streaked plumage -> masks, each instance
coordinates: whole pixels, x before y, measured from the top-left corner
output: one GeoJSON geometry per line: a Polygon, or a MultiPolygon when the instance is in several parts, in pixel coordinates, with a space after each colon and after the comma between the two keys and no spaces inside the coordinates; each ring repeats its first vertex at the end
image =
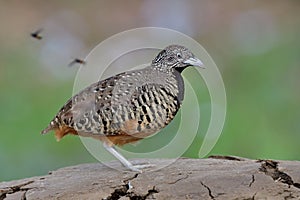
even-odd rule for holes
{"type": "Polygon", "coordinates": [[[124,72],[93,84],[83,90],[71,98],[60,110],[46,129],[41,132],[44,134],[51,130],[55,130],[56,139],[60,140],[65,135],[70,133],[99,139],[111,146],[116,145],[121,145],[141,139],[157,132],[170,123],[175,116],[182,103],[184,95],[184,82],[181,73],[184,68],[194,65],[198,66],[202,66],[201,61],[195,57],[187,48],[177,45],[170,45],[160,52],[152,62],[151,65],[143,69],[124,72]]]}

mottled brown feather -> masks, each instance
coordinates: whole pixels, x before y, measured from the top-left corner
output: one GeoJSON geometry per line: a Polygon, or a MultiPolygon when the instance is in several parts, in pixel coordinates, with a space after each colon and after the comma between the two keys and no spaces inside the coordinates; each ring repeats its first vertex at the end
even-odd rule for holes
{"type": "Polygon", "coordinates": [[[55,131],[55,136],[58,142],[59,141],[66,135],[69,134],[78,135],[77,131],[74,129],[70,127],[66,126],[62,126],[62,127],[54,129],[55,131]]]}
{"type": "MultiPolygon", "coordinates": [[[[79,135],[85,137],[91,137],[95,139],[102,140],[100,141],[105,142],[110,145],[116,145],[121,146],[128,143],[132,143],[151,135],[151,133],[147,133],[141,132],[134,134],[128,134],[124,132],[121,132],[117,135],[110,136],[100,135],[85,133],[79,133],[74,129],[67,126],[65,126],[55,129],[55,136],[57,140],[58,141],[59,141],[65,136],[69,134],[75,135],[79,135]]],[[[129,123],[126,128],[130,128],[128,130],[132,131],[133,127],[129,127],[134,124],[132,123],[134,122],[130,123],[129,123]]]]}

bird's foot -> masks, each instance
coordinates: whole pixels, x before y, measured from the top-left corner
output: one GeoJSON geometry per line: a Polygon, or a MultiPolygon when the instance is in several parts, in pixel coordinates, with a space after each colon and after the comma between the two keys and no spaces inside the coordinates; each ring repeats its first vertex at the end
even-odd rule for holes
{"type": "Polygon", "coordinates": [[[134,165],[130,162],[118,152],[116,150],[113,146],[110,146],[105,143],[103,143],[103,145],[107,151],[111,153],[113,155],[128,169],[132,171],[133,171],[137,172],[142,173],[142,171],[141,169],[149,168],[155,166],[148,163],[145,164],[143,163],[135,165],[134,165]]]}

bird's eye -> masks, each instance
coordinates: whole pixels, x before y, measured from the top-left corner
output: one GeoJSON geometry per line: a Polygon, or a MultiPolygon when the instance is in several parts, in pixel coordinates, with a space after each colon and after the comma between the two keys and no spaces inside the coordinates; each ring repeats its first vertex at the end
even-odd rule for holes
{"type": "Polygon", "coordinates": [[[177,58],[181,58],[182,57],[180,53],[177,53],[177,58]]]}

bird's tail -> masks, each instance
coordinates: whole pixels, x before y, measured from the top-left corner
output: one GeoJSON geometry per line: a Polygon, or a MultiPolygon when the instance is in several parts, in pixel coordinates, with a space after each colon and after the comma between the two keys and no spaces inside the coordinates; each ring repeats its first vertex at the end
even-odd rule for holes
{"type": "Polygon", "coordinates": [[[57,122],[54,120],[56,119],[52,120],[49,124],[45,129],[41,131],[41,134],[45,134],[49,132],[50,131],[57,129],[59,127],[57,122]]]}
{"type": "Polygon", "coordinates": [[[58,142],[59,141],[66,135],[69,134],[78,135],[77,131],[73,128],[65,125],[60,125],[57,118],[55,118],[55,119],[51,121],[47,127],[43,130],[42,129],[41,134],[45,134],[53,130],[55,131],[55,136],[58,142]]]}
{"type": "Polygon", "coordinates": [[[50,125],[49,124],[46,128],[41,131],[41,134],[45,134],[52,130],[55,130],[53,129],[55,128],[50,125]]]}

